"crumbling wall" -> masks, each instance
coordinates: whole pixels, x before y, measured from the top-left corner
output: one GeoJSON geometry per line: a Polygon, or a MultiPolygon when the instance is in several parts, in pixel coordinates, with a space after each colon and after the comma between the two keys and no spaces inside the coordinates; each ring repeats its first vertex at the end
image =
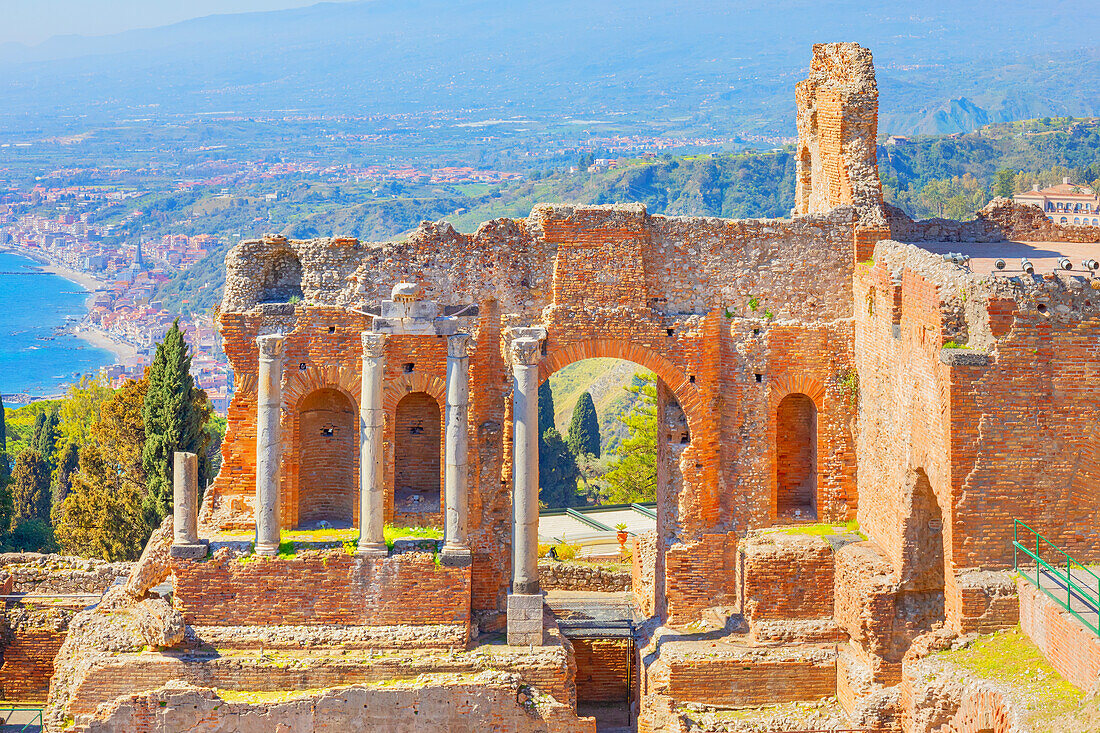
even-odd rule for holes
{"type": "Polygon", "coordinates": [[[609,592],[622,592],[631,590],[632,575],[630,570],[623,566],[606,563],[576,562],[559,562],[551,560],[540,560],[538,564],[540,581],[540,587],[545,590],[575,590],[609,592]]]}
{"type": "Polygon", "coordinates": [[[1014,203],[1011,199],[997,197],[977,212],[974,219],[964,222],[939,218],[915,221],[900,209],[889,204],[885,205],[891,239],[907,243],[924,242],[996,242],[1011,241],[1034,242],[1068,242],[1087,243],[1100,242],[1100,229],[1090,226],[1054,224],[1036,205],[1014,203]]]}
{"type": "Polygon", "coordinates": [[[375,559],[349,555],[343,548],[329,551],[304,551],[291,558],[242,557],[228,548],[220,548],[207,560],[173,560],[172,571],[175,577],[174,603],[188,624],[214,626],[285,625],[452,625],[467,629],[470,616],[470,568],[437,566],[431,552],[411,551],[375,559]]]}
{"type": "Polygon", "coordinates": [[[410,683],[397,683],[380,686],[357,685],[292,696],[287,702],[226,702],[214,691],[175,682],[152,691],[125,696],[104,705],[94,714],[80,716],[71,730],[81,733],[152,733],[165,730],[205,732],[236,730],[306,733],[322,729],[343,730],[384,730],[402,733],[445,730],[460,733],[479,733],[483,731],[530,733],[595,733],[595,724],[592,718],[579,718],[571,708],[522,683],[515,675],[488,672],[471,676],[441,676],[410,683]]]}

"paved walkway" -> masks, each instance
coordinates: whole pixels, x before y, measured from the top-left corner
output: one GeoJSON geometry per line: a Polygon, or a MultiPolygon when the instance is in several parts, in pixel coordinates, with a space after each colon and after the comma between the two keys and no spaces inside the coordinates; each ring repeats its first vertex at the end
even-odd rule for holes
{"type": "MultiPolygon", "coordinates": [[[[1071,575],[1073,586],[1072,590],[1067,580],[1065,569],[1060,572],[1051,572],[1044,567],[1039,577],[1041,587],[1048,591],[1061,602],[1069,601],[1070,608],[1083,617],[1086,622],[1096,628],[1100,628],[1100,579],[1080,568],[1074,568],[1071,575]]],[[[1027,573],[1032,581],[1036,578],[1033,571],[1020,570],[1027,573]]],[[[1092,574],[1100,575],[1100,568],[1091,567],[1092,574]]]]}

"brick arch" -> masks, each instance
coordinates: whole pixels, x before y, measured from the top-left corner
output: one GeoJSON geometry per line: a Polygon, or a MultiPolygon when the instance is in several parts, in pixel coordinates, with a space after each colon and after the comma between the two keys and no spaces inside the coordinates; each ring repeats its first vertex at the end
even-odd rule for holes
{"type": "Polygon", "coordinates": [[[591,358],[615,358],[635,363],[655,373],[676,398],[688,421],[691,435],[695,436],[701,424],[703,403],[698,388],[692,384],[682,370],[667,359],[644,346],[624,340],[610,339],[592,339],[572,343],[545,356],[539,363],[539,380],[540,384],[562,368],[576,362],[591,358]]]}
{"type": "Polygon", "coordinates": [[[804,394],[812,400],[820,413],[824,406],[825,387],[818,379],[802,374],[787,374],[780,375],[769,380],[768,394],[769,410],[773,414],[783,399],[789,395],[796,394],[804,394]]]}
{"type": "Polygon", "coordinates": [[[435,399],[442,409],[446,401],[446,383],[438,377],[420,372],[398,374],[396,378],[386,381],[384,385],[383,408],[387,415],[393,414],[402,398],[414,392],[425,392],[435,399]]]}

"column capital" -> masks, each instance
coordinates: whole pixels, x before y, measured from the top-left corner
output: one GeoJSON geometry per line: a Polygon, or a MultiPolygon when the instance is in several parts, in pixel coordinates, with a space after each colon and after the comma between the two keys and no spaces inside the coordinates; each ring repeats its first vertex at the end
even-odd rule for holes
{"type": "Polygon", "coordinates": [[[382,357],[384,354],[384,348],[386,340],[386,334],[365,331],[361,333],[362,347],[362,354],[364,358],[370,357],[373,358],[382,357]]]}
{"type": "Polygon", "coordinates": [[[540,347],[540,341],[533,338],[520,338],[511,341],[511,360],[514,365],[532,366],[537,365],[541,358],[540,347]]]}
{"type": "Polygon", "coordinates": [[[257,342],[259,349],[259,355],[261,359],[265,359],[272,360],[283,356],[284,338],[283,334],[269,334],[256,337],[257,342]]]}
{"type": "Polygon", "coordinates": [[[447,337],[448,358],[463,358],[468,356],[471,337],[469,333],[457,333],[447,337]]]}

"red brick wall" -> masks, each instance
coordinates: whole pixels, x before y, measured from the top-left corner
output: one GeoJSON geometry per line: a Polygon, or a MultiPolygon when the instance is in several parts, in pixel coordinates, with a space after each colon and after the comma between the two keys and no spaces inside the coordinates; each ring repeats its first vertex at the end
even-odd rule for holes
{"type": "Polygon", "coordinates": [[[570,640],[575,651],[577,702],[597,702],[626,701],[630,698],[633,684],[633,644],[631,639],[575,639],[570,640]]]}
{"type": "Polygon", "coordinates": [[[1087,693],[1100,691],[1100,637],[1085,628],[1082,624],[1025,580],[1019,579],[1017,583],[1020,607],[1020,627],[1043,653],[1051,664],[1063,678],[1087,693]]]}
{"type": "Polygon", "coordinates": [[[40,702],[46,700],[54,667],[54,659],[66,636],[68,630],[44,629],[39,630],[19,629],[10,632],[10,639],[2,651],[3,662],[0,666],[0,694],[3,700],[10,702],[40,702]]]}
{"type": "Polygon", "coordinates": [[[811,398],[801,394],[789,394],[782,399],[777,410],[776,421],[777,514],[789,516],[799,509],[803,518],[816,515],[817,471],[816,463],[817,445],[817,423],[816,408],[811,398]]]}
{"type": "Polygon", "coordinates": [[[221,553],[206,561],[173,561],[176,578],[175,602],[188,624],[221,626],[238,625],[317,625],[340,624],[377,626],[394,625],[468,624],[470,615],[470,568],[438,567],[429,553],[406,553],[382,559],[361,559],[340,551],[303,553],[291,559],[253,559],[246,561],[221,553]]]}
{"type": "Polygon", "coordinates": [[[781,702],[818,700],[836,695],[836,658],[740,659],[712,659],[701,656],[670,662],[667,694],[678,702],[696,702],[718,706],[743,706],[764,705],[781,702]]]}
{"type": "Polygon", "coordinates": [[[666,578],[665,591],[669,624],[683,624],[697,619],[701,611],[709,607],[728,604],[733,600],[737,538],[732,534],[706,535],[696,543],[672,545],[665,555],[666,578]]]}
{"type": "Polygon", "coordinates": [[[359,431],[357,406],[349,397],[334,389],[320,389],[307,396],[299,409],[299,459],[298,524],[311,526],[322,520],[347,524],[357,523],[359,481],[358,477],[359,431]]]}
{"type": "Polygon", "coordinates": [[[834,556],[830,545],[821,538],[777,533],[750,537],[742,541],[738,554],[738,573],[743,613],[752,620],[775,619],[820,619],[833,617],[833,600],[834,556]]]}

